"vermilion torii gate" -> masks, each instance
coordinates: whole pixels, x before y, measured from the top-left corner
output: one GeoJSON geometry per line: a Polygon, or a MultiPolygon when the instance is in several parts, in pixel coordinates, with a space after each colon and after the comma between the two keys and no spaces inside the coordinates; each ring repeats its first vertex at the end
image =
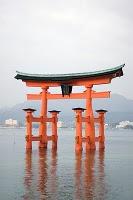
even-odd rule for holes
{"type": "Polygon", "coordinates": [[[100,115],[96,118],[94,117],[92,105],[92,98],[110,98],[110,91],[100,92],[96,92],[92,90],[94,85],[109,84],[113,78],[123,76],[123,70],[124,64],[117,67],[105,70],[98,71],[92,72],[81,73],[61,74],[32,74],[17,72],[16,79],[20,79],[25,82],[27,87],[37,87],[41,88],[41,92],[38,94],[27,94],[27,100],[41,100],[41,109],[39,117],[34,117],[32,113],[36,110],[29,108],[23,110],[27,112],[26,119],[27,126],[26,139],[26,148],[31,150],[32,146],[32,141],[39,141],[39,148],[46,148],[48,141],[52,140],[52,147],[55,148],[57,147],[57,120],[58,120],[57,116],[60,111],[54,110],[50,111],[52,116],[49,119],[47,116],[47,104],[48,100],[57,99],[86,99],[86,108],[72,108],[76,114],[76,135],[75,140],[76,144],[75,146],[76,150],[82,150],[82,143],[85,142],[86,144],[86,150],[91,149],[96,149],[95,142],[99,140],[99,147],[104,149],[104,115],[106,112],[106,110],[96,110],[100,115]],[[32,136],[32,122],[39,122],[39,132],[38,136],[32,136]],[[80,93],[72,93],[72,86],[85,86],[85,91],[80,93]],[[61,87],[62,94],[52,94],[47,90],[51,87],[60,87],[61,87]],[[47,136],[47,122],[52,122],[52,136],[47,136]],[[99,137],[95,138],[95,123],[99,123],[99,137]],[[85,124],[85,137],[82,136],[82,125],[83,121],[85,124]],[[83,118],[82,114],[85,110],[85,115],[83,118]]]}

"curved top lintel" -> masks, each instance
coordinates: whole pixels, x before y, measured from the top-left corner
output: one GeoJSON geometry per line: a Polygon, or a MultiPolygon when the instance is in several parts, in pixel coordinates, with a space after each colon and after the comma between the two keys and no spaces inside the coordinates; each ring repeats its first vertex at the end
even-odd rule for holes
{"type": "Polygon", "coordinates": [[[123,72],[122,68],[123,68],[125,64],[122,64],[122,65],[112,68],[103,70],[90,72],[78,73],[60,74],[32,74],[20,72],[19,71],[15,72],[18,74],[15,77],[15,79],[19,79],[23,81],[41,82],[55,82],[66,83],[70,81],[83,80],[88,80],[97,78],[106,77],[114,78],[118,77],[123,76],[123,72]]]}

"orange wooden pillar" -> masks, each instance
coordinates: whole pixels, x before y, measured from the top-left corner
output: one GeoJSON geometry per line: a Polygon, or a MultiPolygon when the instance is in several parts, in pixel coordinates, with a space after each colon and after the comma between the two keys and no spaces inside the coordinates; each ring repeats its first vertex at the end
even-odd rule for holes
{"type": "Polygon", "coordinates": [[[75,150],[78,151],[82,151],[82,111],[83,113],[85,109],[83,108],[75,108],[71,109],[74,110],[76,114],[76,130],[75,145],[75,150]]]}
{"type": "Polygon", "coordinates": [[[39,136],[41,136],[41,139],[39,145],[40,148],[47,148],[47,121],[46,123],[47,115],[47,91],[48,87],[44,87],[43,89],[42,87],[42,93],[41,97],[42,95],[41,102],[41,107],[40,116],[42,119],[42,121],[40,123],[39,132],[39,136]]]}
{"type": "Polygon", "coordinates": [[[105,113],[108,111],[106,110],[96,110],[96,111],[99,115],[98,119],[99,117],[99,148],[102,148],[100,149],[105,148],[104,141],[105,143],[105,136],[104,131],[105,133],[104,129],[105,117],[105,113]]]}
{"type": "Polygon", "coordinates": [[[56,110],[52,110],[48,112],[51,113],[52,117],[52,149],[56,149],[57,147],[57,142],[58,138],[57,131],[57,124],[58,120],[57,115],[61,112],[56,110]]]}
{"type": "Polygon", "coordinates": [[[87,86],[86,89],[86,116],[84,117],[89,118],[89,121],[86,121],[85,128],[85,132],[86,138],[90,138],[90,140],[87,140],[86,143],[86,150],[93,149],[95,149],[96,148],[95,143],[95,133],[94,118],[92,106],[92,96],[91,98],[92,90],[92,86],[87,86]]]}
{"type": "Polygon", "coordinates": [[[37,110],[29,108],[28,108],[27,109],[23,109],[26,113],[26,138],[25,136],[26,140],[26,149],[32,149],[32,116],[33,118],[32,113],[37,110]]]}

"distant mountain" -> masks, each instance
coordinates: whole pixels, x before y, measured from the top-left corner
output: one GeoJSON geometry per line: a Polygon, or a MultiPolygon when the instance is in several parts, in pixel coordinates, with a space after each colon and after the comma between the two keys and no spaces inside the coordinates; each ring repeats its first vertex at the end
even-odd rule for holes
{"type": "MultiPolygon", "coordinates": [[[[106,116],[106,121],[107,123],[111,123],[118,122],[124,120],[128,120],[133,121],[133,100],[130,100],[121,95],[116,94],[112,94],[110,99],[97,99],[93,100],[93,102],[94,110],[99,109],[107,109],[108,111],[107,115],[106,116]]],[[[19,122],[24,123],[25,119],[25,115],[24,111],[21,110],[24,108],[31,107],[36,109],[35,116],[39,115],[40,106],[40,102],[38,101],[28,101],[23,103],[14,106],[10,108],[6,108],[0,109],[0,121],[2,124],[5,120],[10,118],[17,119],[19,122]]],[[[50,100],[48,104],[48,110],[55,109],[60,110],[61,112],[59,116],[60,116],[60,120],[63,120],[73,122],[74,120],[74,113],[71,108],[78,107],[85,107],[85,100],[50,100]]]]}

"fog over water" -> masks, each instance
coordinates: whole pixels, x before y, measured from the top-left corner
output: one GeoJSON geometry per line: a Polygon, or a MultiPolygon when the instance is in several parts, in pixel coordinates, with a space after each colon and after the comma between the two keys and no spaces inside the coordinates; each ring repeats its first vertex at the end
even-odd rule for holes
{"type": "Polygon", "coordinates": [[[81,72],[97,70],[114,67],[123,63],[127,63],[124,72],[124,77],[113,80],[112,85],[104,87],[114,92],[112,93],[118,93],[133,99],[133,95],[129,88],[132,83],[132,78],[133,70],[132,66],[133,62],[131,52],[133,42],[132,38],[133,32],[132,22],[133,16],[132,11],[133,3],[131,0],[101,1],[96,0],[92,1],[88,0],[71,0],[65,1],[59,0],[55,1],[39,0],[11,0],[0,0],[0,72],[1,76],[0,81],[0,90],[1,94],[0,103],[0,107],[13,105],[24,101],[27,89],[21,82],[14,79],[15,73],[16,70],[33,73],[58,73],[81,72]]]}

